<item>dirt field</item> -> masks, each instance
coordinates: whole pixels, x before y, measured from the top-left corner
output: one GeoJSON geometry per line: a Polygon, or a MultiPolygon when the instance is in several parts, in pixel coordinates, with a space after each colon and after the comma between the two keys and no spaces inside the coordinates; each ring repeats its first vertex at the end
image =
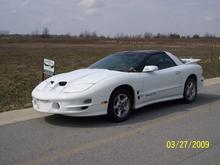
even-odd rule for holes
{"type": "Polygon", "coordinates": [[[115,40],[107,41],[85,42],[80,42],[68,40],[55,40],[47,39],[34,41],[32,40],[24,40],[0,39],[0,111],[6,111],[31,106],[31,91],[41,80],[42,57],[46,57],[51,59],[56,60],[57,66],[56,71],[59,73],[85,67],[97,60],[113,52],[125,50],[156,49],[169,51],[180,57],[189,57],[202,59],[201,63],[204,69],[204,74],[206,78],[220,76],[220,62],[219,58],[220,54],[220,39],[153,39],[142,41],[113,41],[115,40]]]}

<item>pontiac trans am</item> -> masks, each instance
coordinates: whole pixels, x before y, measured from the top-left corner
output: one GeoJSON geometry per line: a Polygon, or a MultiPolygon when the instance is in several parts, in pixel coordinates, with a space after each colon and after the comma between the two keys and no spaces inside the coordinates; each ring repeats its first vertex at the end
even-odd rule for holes
{"type": "Polygon", "coordinates": [[[32,92],[33,102],[33,108],[37,111],[55,114],[60,114],[70,116],[86,116],[107,115],[111,120],[119,122],[127,119],[132,110],[154,103],[177,99],[181,99],[190,104],[196,100],[198,91],[200,90],[203,85],[202,67],[197,63],[200,59],[180,59],[168,52],[162,51],[143,50],[141,51],[128,51],[115,53],[102,59],[85,69],[81,69],[53,76],[40,83],[32,92]]]}

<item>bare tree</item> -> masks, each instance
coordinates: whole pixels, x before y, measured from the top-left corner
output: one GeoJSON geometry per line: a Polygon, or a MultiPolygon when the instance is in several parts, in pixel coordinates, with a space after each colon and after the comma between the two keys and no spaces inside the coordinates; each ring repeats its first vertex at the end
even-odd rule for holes
{"type": "Polygon", "coordinates": [[[50,34],[49,33],[49,29],[46,27],[45,27],[42,32],[42,37],[45,38],[49,38],[50,34]]]}
{"type": "Polygon", "coordinates": [[[199,39],[201,37],[197,34],[195,34],[191,37],[194,39],[199,39]]]}
{"type": "Polygon", "coordinates": [[[35,31],[32,31],[31,35],[34,37],[38,37],[39,35],[39,31],[37,30],[33,30],[35,31]]]}
{"type": "Polygon", "coordinates": [[[180,37],[181,36],[177,33],[170,33],[169,36],[169,38],[174,39],[179,39],[180,37]]]}
{"type": "Polygon", "coordinates": [[[217,37],[213,34],[206,33],[204,36],[204,38],[214,38],[217,37]]]}
{"type": "Polygon", "coordinates": [[[153,38],[153,34],[148,32],[146,32],[144,33],[144,37],[145,39],[149,38],[153,38]]]}
{"type": "Polygon", "coordinates": [[[6,36],[10,34],[10,32],[6,30],[0,30],[0,36],[6,36]]]}

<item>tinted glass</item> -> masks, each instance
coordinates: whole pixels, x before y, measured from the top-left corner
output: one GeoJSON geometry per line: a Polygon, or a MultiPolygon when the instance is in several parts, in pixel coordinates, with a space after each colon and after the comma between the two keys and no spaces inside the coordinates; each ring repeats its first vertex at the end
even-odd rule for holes
{"type": "Polygon", "coordinates": [[[147,57],[150,55],[143,53],[131,53],[127,52],[125,53],[119,53],[108,56],[102,59],[89,67],[89,68],[94,69],[104,69],[120,71],[127,72],[142,72],[145,62],[146,64],[147,57]]]}
{"type": "Polygon", "coordinates": [[[158,54],[152,55],[152,56],[148,58],[147,63],[147,65],[153,65],[158,66],[159,69],[164,69],[169,68],[175,66],[176,66],[175,62],[167,55],[164,53],[160,53],[162,54],[158,54]]]}

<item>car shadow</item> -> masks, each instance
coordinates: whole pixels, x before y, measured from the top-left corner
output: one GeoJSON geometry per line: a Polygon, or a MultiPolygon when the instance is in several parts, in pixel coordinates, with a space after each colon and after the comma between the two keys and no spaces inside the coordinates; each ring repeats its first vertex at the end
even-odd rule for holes
{"type": "Polygon", "coordinates": [[[84,117],[71,117],[59,115],[53,115],[45,117],[45,121],[50,124],[63,127],[83,127],[87,128],[102,127],[106,127],[119,126],[126,125],[143,122],[150,120],[153,120],[170,114],[175,113],[186,111],[194,111],[199,110],[195,107],[203,106],[214,102],[218,100],[220,100],[220,95],[204,94],[200,94],[195,102],[191,104],[186,104],[182,102],[184,101],[178,100],[177,100],[165,102],[153,104],[133,111],[129,119],[126,121],[119,123],[115,123],[108,120],[106,116],[84,117]]]}

